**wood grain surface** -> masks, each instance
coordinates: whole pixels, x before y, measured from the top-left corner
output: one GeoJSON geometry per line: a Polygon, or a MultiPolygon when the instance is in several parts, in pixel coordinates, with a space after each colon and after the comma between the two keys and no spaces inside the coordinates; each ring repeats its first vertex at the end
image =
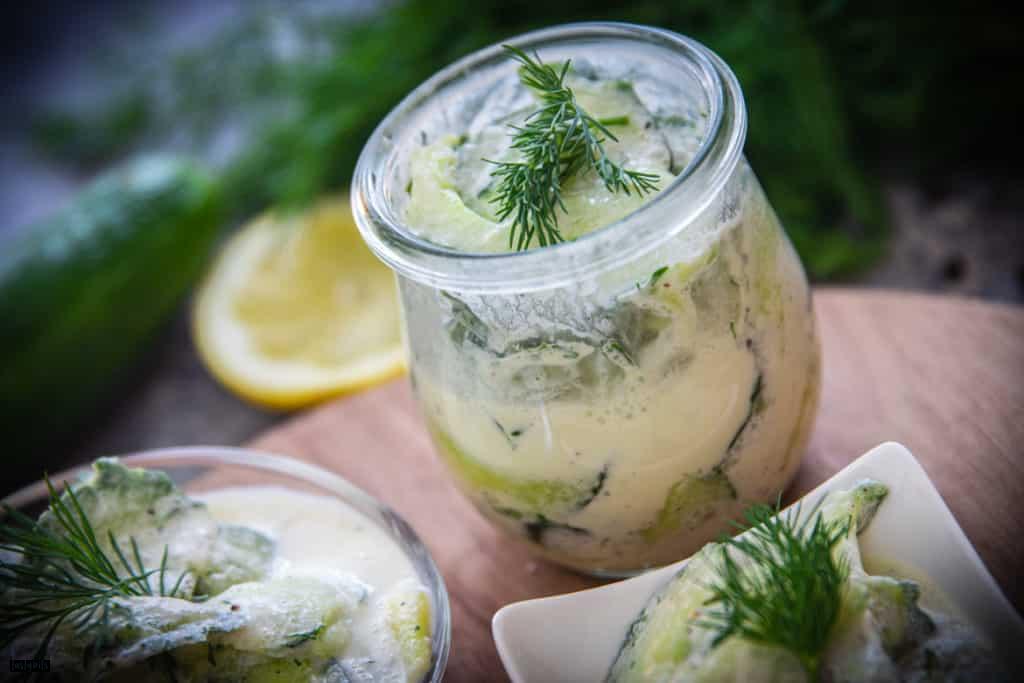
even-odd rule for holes
{"type": "MultiPolygon", "coordinates": [[[[1016,579],[1024,573],[1024,429],[1024,309],[969,300],[891,292],[826,289],[815,292],[824,356],[824,382],[821,408],[805,461],[786,497],[792,501],[874,445],[887,440],[901,441],[917,456],[993,574],[1019,610],[1024,604],[1024,588],[1016,579]]],[[[393,507],[411,523],[434,555],[449,589],[453,618],[453,642],[446,681],[498,681],[506,679],[490,635],[490,620],[496,609],[509,602],[581,589],[599,583],[531,558],[525,546],[495,532],[452,487],[433,451],[405,379],[314,409],[255,439],[250,446],[304,459],[338,472],[393,507]]]]}

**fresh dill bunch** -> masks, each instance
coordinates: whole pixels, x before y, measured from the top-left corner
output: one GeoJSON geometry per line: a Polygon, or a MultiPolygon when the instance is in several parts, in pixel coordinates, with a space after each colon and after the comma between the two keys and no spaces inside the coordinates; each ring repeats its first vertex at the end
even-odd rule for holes
{"type": "Polygon", "coordinates": [[[49,509],[59,528],[56,532],[9,506],[4,505],[4,513],[12,522],[0,526],[0,550],[15,554],[15,559],[0,558],[0,651],[30,629],[43,626],[47,629],[33,657],[40,658],[44,656],[58,627],[67,620],[80,633],[107,622],[111,598],[155,595],[149,578],[156,575],[157,595],[175,598],[189,570],[182,571],[173,585],[169,584],[167,574],[167,548],[165,544],[159,569],[146,569],[135,537],[129,537],[130,556],[109,530],[107,538],[115,556],[110,556],[99,543],[95,530],[72,488],[65,483],[68,502],[63,501],[48,478],[44,477],[49,494],[49,509]]]}
{"type": "Polygon", "coordinates": [[[520,154],[521,160],[498,162],[484,159],[497,166],[490,175],[499,181],[493,201],[498,207],[497,216],[501,221],[513,216],[508,245],[520,251],[528,248],[535,237],[542,247],[564,241],[558,226],[557,210],[567,211],[561,196],[562,182],[587,167],[596,172],[610,193],[618,192],[643,194],[657,190],[658,175],[626,169],[610,160],[603,146],[605,139],[618,140],[604,124],[587,113],[578,103],[573,92],[564,82],[571,63],[568,59],[558,68],[541,62],[536,52],[533,56],[506,44],[504,48],[521,64],[519,72],[520,81],[539,96],[540,107],[529,115],[523,124],[510,126],[513,132],[512,148],[520,154]]]}
{"type": "Polygon", "coordinates": [[[698,623],[717,632],[713,646],[734,635],[765,644],[781,646],[797,656],[812,678],[816,676],[822,653],[831,630],[839,615],[843,586],[849,574],[849,563],[845,557],[835,558],[832,549],[849,531],[849,521],[825,522],[819,510],[800,521],[799,507],[789,517],[778,514],[778,507],[756,505],[746,512],[745,534],[723,541],[717,579],[709,587],[713,595],[704,603],[710,606],[698,623]]]}

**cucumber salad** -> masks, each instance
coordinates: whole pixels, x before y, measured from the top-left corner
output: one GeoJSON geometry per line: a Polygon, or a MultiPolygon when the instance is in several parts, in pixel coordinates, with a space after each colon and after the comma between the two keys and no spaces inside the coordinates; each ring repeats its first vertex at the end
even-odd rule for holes
{"type": "Polygon", "coordinates": [[[15,660],[49,660],[48,680],[296,682],[420,681],[431,664],[430,599],[408,559],[382,529],[340,500],[280,487],[239,487],[213,490],[194,497],[182,493],[163,472],[125,467],[114,459],[99,459],[88,477],[59,495],[51,488],[50,506],[36,521],[8,509],[0,555],[0,631],[3,657],[15,660]]]}
{"type": "Polygon", "coordinates": [[[689,681],[714,683],[805,682],[850,683],[1011,681],[987,642],[968,623],[955,615],[921,606],[922,584],[909,579],[870,574],[864,569],[858,539],[887,495],[887,486],[867,479],[850,490],[829,494],[818,509],[800,519],[800,510],[787,518],[768,509],[749,518],[759,523],[734,540],[706,545],[651,599],[627,631],[623,645],[606,679],[610,683],[689,681]]]}
{"type": "MultiPolygon", "coordinates": [[[[715,537],[749,502],[771,500],[786,486],[800,463],[817,407],[820,379],[819,351],[809,290],[802,267],[749,166],[741,157],[728,182],[699,220],[643,258],[567,288],[493,295],[439,289],[400,277],[414,387],[438,451],[462,489],[488,519],[528,541],[546,558],[581,570],[619,575],[678,560],[715,537]]],[[[602,174],[585,166],[563,179],[556,214],[560,238],[571,242],[625,217],[665,193],[688,168],[708,132],[708,112],[698,103],[669,97],[643,73],[610,74],[580,59],[561,72],[577,106],[602,126],[603,155],[657,189],[612,192],[602,174]]],[[[510,252],[515,215],[502,213],[503,189],[495,169],[513,171],[523,152],[517,136],[548,100],[520,81],[522,72],[493,87],[463,133],[422,137],[409,154],[401,206],[404,223],[421,238],[459,252],[510,252]]]]}

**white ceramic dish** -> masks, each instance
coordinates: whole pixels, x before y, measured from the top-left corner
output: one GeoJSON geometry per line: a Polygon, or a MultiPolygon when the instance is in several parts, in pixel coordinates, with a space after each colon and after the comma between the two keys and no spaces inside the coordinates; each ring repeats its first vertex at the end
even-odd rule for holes
{"type": "MultiPolygon", "coordinates": [[[[996,651],[1019,659],[1024,635],[1024,622],[1002,593],[917,460],[903,445],[889,442],[872,449],[803,498],[810,505],[831,490],[842,490],[867,477],[886,483],[891,491],[870,525],[860,536],[861,549],[870,570],[873,560],[914,570],[909,578],[929,577],[931,585],[924,584],[921,604],[934,607],[945,602],[989,637],[996,651]]],[[[653,593],[684,565],[684,561],[627,580],[580,592],[511,604],[496,612],[491,626],[501,660],[514,683],[591,683],[603,681],[630,624],[653,593]]]]}

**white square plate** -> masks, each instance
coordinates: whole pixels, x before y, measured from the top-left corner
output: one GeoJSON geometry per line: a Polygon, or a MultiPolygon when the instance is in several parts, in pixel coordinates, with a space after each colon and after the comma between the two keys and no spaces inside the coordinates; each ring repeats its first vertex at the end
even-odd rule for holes
{"type": "MultiPolygon", "coordinates": [[[[859,536],[862,552],[870,569],[873,558],[914,569],[914,574],[930,578],[933,589],[924,584],[921,604],[935,607],[944,596],[958,613],[988,637],[996,651],[1019,658],[1024,640],[1024,623],[1000,590],[917,460],[904,446],[889,441],[869,451],[804,497],[810,505],[830,491],[847,489],[866,477],[888,485],[889,494],[867,529],[859,536]]],[[[591,683],[603,681],[625,637],[626,630],[652,594],[685,565],[684,561],[609,585],[569,594],[508,604],[493,617],[492,629],[501,660],[514,683],[591,683]]]]}

